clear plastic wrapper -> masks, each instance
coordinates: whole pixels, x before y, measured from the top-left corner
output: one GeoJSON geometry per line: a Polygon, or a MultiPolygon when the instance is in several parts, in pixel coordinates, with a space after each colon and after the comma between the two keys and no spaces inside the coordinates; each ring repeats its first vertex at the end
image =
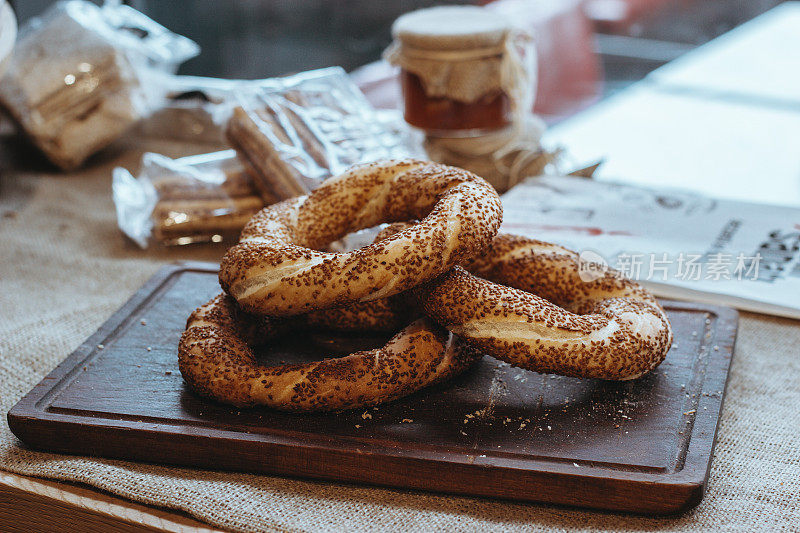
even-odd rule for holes
{"type": "Polygon", "coordinates": [[[236,242],[245,223],[266,204],[257,194],[250,173],[244,169],[233,150],[212,153],[175,159],[152,153],[143,154],[140,174],[136,178],[125,168],[116,168],[113,172],[112,190],[120,229],[143,249],[154,242],[167,246],[214,242],[236,242]]]}
{"type": "Polygon", "coordinates": [[[135,9],[122,4],[121,0],[107,0],[95,14],[102,20],[94,20],[93,28],[114,42],[117,46],[146,59],[147,66],[163,72],[175,73],[183,62],[200,54],[200,47],[192,40],[169,30],[135,9]]]}
{"type": "Polygon", "coordinates": [[[86,158],[112,142],[160,103],[160,95],[143,82],[151,71],[168,71],[198,52],[197,46],[189,40],[174,34],[129,7],[113,2],[101,7],[82,0],[72,0],[57,3],[40,17],[31,20],[22,28],[6,73],[0,82],[0,101],[21,128],[52,162],[66,170],[81,165],[86,158]]]}
{"type": "Polygon", "coordinates": [[[244,89],[236,95],[239,106],[234,109],[226,127],[226,137],[247,167],[252,169],[258,189],[265,198],[283,199],[307,193],[328,177],[338,174],[355,164],[374,161],[383,158],[424,157],[418,142],[396,114],[378,114],[341,68],[336,67],[302,73],[288,77],[260,81],[257,86],[244,89]]]}
{"type": "Polygon", "coordinates": [[[168,139],[215,146],[227,146],[224,132],[225,124],[236,101],[236,94],[241,91],[256,88],[259,80],[235,80],[189,76],[167,75],[153,75],[152,82],[160,87],[164,100],[160,108],[137,126],[137,134],[146,137],[168,139]]]}

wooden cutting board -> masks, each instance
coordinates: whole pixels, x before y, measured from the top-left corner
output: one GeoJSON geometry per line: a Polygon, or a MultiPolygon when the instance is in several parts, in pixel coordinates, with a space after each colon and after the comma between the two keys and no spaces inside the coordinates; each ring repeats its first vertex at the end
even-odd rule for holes
{"type": "MultiPolygon", "coordinates": [[[[238,410],[197,397],[183,384],[176,358],[178,340],[190,312],[219,291],[214,264],[188,264],[164,268],[88,340],[29,393],[8,414],[10,428],[27,446],[51,451],[199,467],[296,476],[656,514],[677,513],[699,503],[705,489],[737,326],[737,313],[729,308],[664,301],[675,332],[675,343],[665,362],[648,376],[630,383],[582,380],[523,371],[487,357],[459,378],[390,404],[364,410],[308,415],[288,414],[265,409],[238,410]]],[[[323,356],[319,342],[295,338],[278,343],[264,356],[287,362],[323,356]]]]}

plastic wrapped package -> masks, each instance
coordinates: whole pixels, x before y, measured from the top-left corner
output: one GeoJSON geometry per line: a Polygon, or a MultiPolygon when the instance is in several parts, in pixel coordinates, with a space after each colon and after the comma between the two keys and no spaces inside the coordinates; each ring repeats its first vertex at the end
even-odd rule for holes
{"type": "MultiPolygon", "coordinates": [[[[162,75],[152,77],[153,82],[159,86],[165,98],[161,107],[137,126],[136,133],[144,137],[175,140],[214,147],[223,147],[228,145],[225,134],[225,128],[234,108],[242,101],[254,100],[263,92],[271,94],[290,84],[292,79],[235,80],[188,76],[162,75]]],[[[401,144],[406,145],[409,151],[421,156],[421,136],[414,141],[409,140],[412,134],[405,126],[397,113],[392,111],[374,111],[367,106],[366,113],[372,117],[372,121],[382,127],[384,131],[397,136],[401,144]]],[[[340,69],[327,69],[321,73],[341,74],[340,69]]],[[[362,98],[357,91],[353,96],[356,100],[362,98]]],[[[310,120],[319,120],[312,117],[306,117],[310,120]]],[[[307,73],[313,77],[317,73],[307,73]]],[[[350,83],[345,79],[345,85],[350,83]]]]}
{"type": "Polygon", "coordinates": [[[130,8],[112,3],[103,7],[79,0],[58,3],[38,18],[32,19],[21,29],[14,53],[4,77],[0,81],[0,102],[22,129],[53,163],[64,169],[71,169],[81,165],[86,158],[112,142],[156,106],[160,98],[156,92],[147,90],[141,80],[154,70],[169,70],[198,51],[189,40],[173,34],[130,8]],[[167,53],[171,45],[174,54],[167,53]]]}
{"type": "Polygon", "coordinates": [[[212,153],[175,159],[152,153],[143,154],[140,174],[135,178],[124,168],[114,168],[112,186],[119,228],[143,249],[153,242],[165,245],[178,245],[213,242],[236,242],[245,223],[266,204],[256,192],[249,172],[244,169],[233,150],[212,153]]]}
{"type": "Polygon", "coordinates": [[[283,199],[307,193],[328,177],[338,174],[355,164],[374,161],[379,159],[424,156],[417,141],[396,114],[378,114],[341,68],[333,67],[270,80],[262,80],[257,86],[241,91],[237,96],[239,106],[234,109],[226,128],[226,136],[245,164],[252,169],[256,184],[263,197],[283,199]]]}
{"type": "Polygon", "coordinates": [[[214,146],[227,146],[224,133],[225,124],[235,103],[237,93],[244,90],[252,89],[258,85],[259,80],[234,80],[189,76],[159,75],[152,78],[154,83],[158,84],[164,97],[163,104],[146,119],[139,123],[136,129],[138,134],[145,137],[174,140],[214,146]]]}
{"type": "Polygon", "coordinates": [[[180,65],[187,60],[199,55],[200,47],[194,41],[171,31],[135,9],[121,3],[121,0],[107,0],[95,14],[100,16],[102,20],[96,20],[95,30],[102,33],[119,47],[145,59],[149,67],[165,72],[175,73],[180,65]]]}

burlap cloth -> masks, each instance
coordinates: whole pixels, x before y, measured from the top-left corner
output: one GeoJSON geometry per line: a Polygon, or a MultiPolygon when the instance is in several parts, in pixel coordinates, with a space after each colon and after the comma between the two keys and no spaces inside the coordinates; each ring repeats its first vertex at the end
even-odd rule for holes
{"type": "MultiPolygon", "coordinates": [[[[800,322],[744,314],[742,320],[708,492],[700,506],[682,517],[648,518],[526,504],[262,476],[213,472],[40,453],[24,449],[9,430],[4,416],[0,425],[0,468],[19,473],[85,483],[126,498],[183,511],[217,526],[240,530],[312,531],[324,530],[541,530],[570,531],[595,529],[614,530],[796,530],[800,525],[800,449],[797,442],[800,435],[800,322]]],[[[124,241],[116,227],[110,193],[110,160],[71,176],[3,171],[0,180],[0,408],[4,413],[103,322],[161,266],[175,259],[218,259],[221,247],[145,252],[124,241]]],[[[133,169],[138,153],[121,154],[121,161],[133,169]]],[[[161,148],[169,156],[183,155],[161,148]]]]}

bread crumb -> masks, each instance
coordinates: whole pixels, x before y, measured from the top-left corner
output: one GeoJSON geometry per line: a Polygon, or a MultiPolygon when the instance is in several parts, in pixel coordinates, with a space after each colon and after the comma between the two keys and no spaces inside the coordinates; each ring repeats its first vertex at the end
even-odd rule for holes
{"type": "Polygon", "coordinates": [[[369,412],[365,411],[361,416],[362,419],[372,419],[372,415],[369,412]]]}

